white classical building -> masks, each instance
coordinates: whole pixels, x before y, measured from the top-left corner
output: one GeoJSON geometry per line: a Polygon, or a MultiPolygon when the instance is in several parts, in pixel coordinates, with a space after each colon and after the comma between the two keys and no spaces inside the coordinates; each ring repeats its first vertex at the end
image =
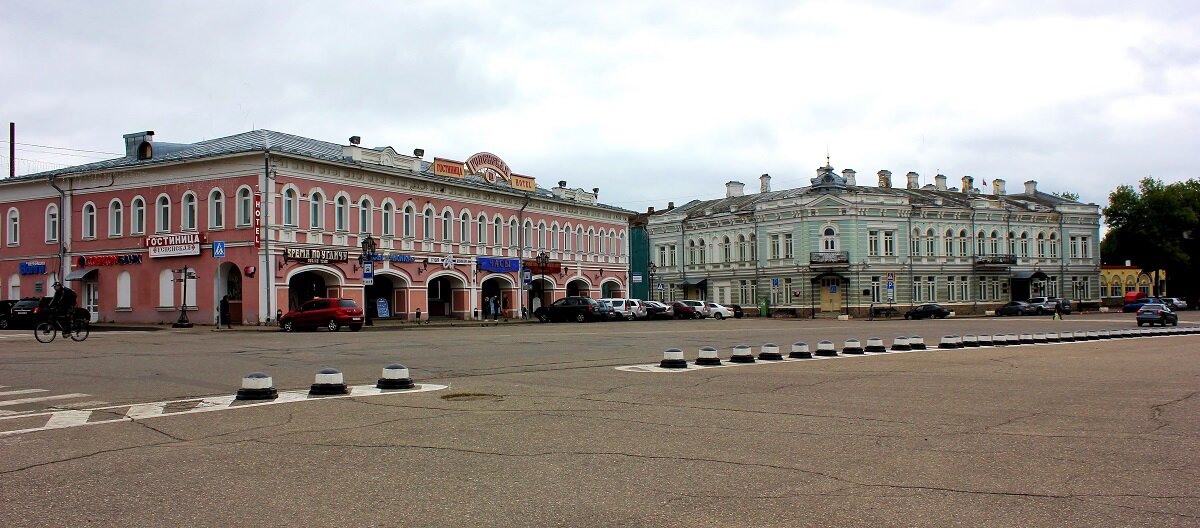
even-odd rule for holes
{"type": "Polygon", "coordinates": [[[1099,302],[1099,207],[1093,204],[1083,204],[1038,191],[1036,181],[1027,181],[1022,193],[1008,194],[1003,179],[995,179],[986,194],[974,186],[974,178],[964,175],[961,188],[947,186],[947,176],[937,175],[934,184],[920,185],[919,174],[909,171],[904,188],[894,188],[890,171],[878,171],[878,186],[858,186],[853,169],[836,173],[830,165],[819,168],[809,187],[771,191],[769,174],[760,177],[760,192],[746,195],[742,182],[727,182],[725,198],[691,202],[647,219],[650,259],[655,265],[656,299],[702,298],[749,306],[769,305],[772,311],[811,317],[841,315],[867,316],[871,308],[893,307],[902,312],[912,305],[937,302],[960,314],[983,313],[1007,302],[1037,296],[1064,296],[1085,307],[1099,302]]]}

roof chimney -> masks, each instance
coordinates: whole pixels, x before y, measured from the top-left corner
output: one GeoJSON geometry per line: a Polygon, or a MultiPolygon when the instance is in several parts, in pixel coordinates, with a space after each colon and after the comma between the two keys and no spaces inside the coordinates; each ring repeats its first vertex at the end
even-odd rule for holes
{"type": "Polygon", "coordinates": [[[911,171],[906,174],[907,180],[907,189],[919,189],[919,174],[911,171]]]}
{"type": "Polygon", "coordinates": [[[653,214],[655,213],[655,209],[653,206],[649,206],[647,209],[647,214],[653,214]]]}
{"type": "Polygon", "coordinates": [[[878,178],[878,188],[892,188],[891,179],[892,173],[887,170],[881,170],[877,172],[878,178]]]}
{"type": "Polygon", "coordinates": [[[124,136],[126,157],[135,157],[140,160],[145,159],[150,159],[152,156],[152,146],[154,131],[145,131],[143,132],[136,132],[122,135],[124,136]]]}
{"type": "Polygon", "coordinates": [[[593,188],[593,194],[596,200],[598,200],[599,187],[596,188],[593,188]]]}
{"type": "Polygon", "coordinates": [[[1005,185],[1005,180],[1001,179],[993,179],[993,194],[996,196],[1002,196],[1006,194],[1005,185]]]}
{"type": "Polygon", "coordinates": [[[564,180],[559,180],[558,183],[559,188],[565,188],[567,182],[564,180]]]}
{"type": "Polygon", "coordinates": [[[975,191],[973,185],[973,177],[969,176],[962,176],[962,193],[971,193],[975,191]]]}
{"type": "Polygon", "coordinates": [[[735,181],[730,181],[726,183],[726,198],[739,197],[744,196],[744,183],[735,181]]]}
{"type": "Polygon", "coordinates": [[[671,202],[668,202],[667,209],[669,211],[674,209],[675,207],[675,205],[673,201],[669,201],[671,202]]]}
{"type": "Polygon", "coordinates": [[[356,146],[360,145],[361,141],[361,137],[356,135],[355,136],[351,136],[349,139],[349,143],[352,145],[356,145],[356,146]]]}
{"type": "Polygon", "coordinates": [[[940,174],[935,175],[935,186],[936,190],[943,191],[947,190],[947,176],[940,174]]]}
{"type": "Polygon", "coordinates": [[[766,193],[771,192],[770,182],[771,178],[769,174],[762,174],[759,179],[760,179],[760,193],[766,193]]]}
{"type": "Polygon", "coordinates": [[[856,182],[855,178],[856,172],[851,169],[845,169],[841,172],[846,181],[846,185],[851,186],[855,186],[856,182]]]}
{"type": "Polygon", "coordinates": [[[1037,183],[1035,180],[1031,180],[1024,183],[1025,189],[1025,194],[1029,196],[1033,197],[1037,195],[1037,183]]]}

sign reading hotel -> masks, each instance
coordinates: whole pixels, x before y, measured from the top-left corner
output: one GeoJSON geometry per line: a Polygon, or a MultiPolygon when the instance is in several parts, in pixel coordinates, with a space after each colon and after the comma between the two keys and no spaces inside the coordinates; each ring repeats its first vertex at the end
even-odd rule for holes
{"type": "Polygon", "coordinates": [[[444,177],[457,178],[464,178],[466,175],[463,162],[439,158],[434,158],[432,168],[435,175],[444,177]]]}
{"type": "Polygon", "coordinates": [[[311,263],[323,263],[346,262],[348,259],[348,252],[344,250],[327,250],[304,248],[286,248],[284,255],[285,260],[290,260],[311,263]]]}
{"type": "Polygon", "coordinates": [[[148,250],[148,257],[153,258],[200,255],[200,245],[206,241],[203,233],[185,233],[181,234],[157,235],[145,237],[144,245],[148,250]]]}
{"type": "Polygon", "coordinates": [[[513,173],[507,164],[500,158],[492,153],[480,152],[469,157],[465,163],[436,157],[432,166],[434,174],[442,177],[462,178],[469,174],[477,175],[489,183],[499,185],[506,184],[515,189],[530,192],[536,191],[536,182],[534,178],[513,173]]]}

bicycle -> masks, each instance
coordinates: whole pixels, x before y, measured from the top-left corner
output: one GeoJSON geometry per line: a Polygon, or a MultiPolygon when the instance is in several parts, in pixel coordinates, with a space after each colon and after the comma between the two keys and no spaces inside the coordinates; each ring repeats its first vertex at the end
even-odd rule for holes
{"type": "MultiPolygon", "coordinates": [[[[40,343],[49,343],[53,341],[59,332],[63,330],[61,322],[57,317],[50,321],[46,321],[37,325],[34,331],[35,337],[40,343]]],[[[80,342],[86,340],[90,333],[90,323],[84,319],[74,319],[71,323],[70,333],[69,337],[76,342],[80,342]]]]}

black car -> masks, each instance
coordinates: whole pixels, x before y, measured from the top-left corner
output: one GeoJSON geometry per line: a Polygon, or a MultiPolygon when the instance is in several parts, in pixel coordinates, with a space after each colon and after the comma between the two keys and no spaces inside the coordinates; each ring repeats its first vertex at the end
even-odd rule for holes
{"type": "Polygon", "coordinates": [[[534,315],[539,321],[544,322],[572,321],[583,322],[607,319],[607,312],[600,305],[599,301],[586,297],[573,296],[560,299],[547,306],[543,306],[534,311],[534,315]]]}
{"type": "Polygon", "coordinates": [[[996,310],[996,316],[1009,316],[1034,315],[1039,313],[1039,306],[1021,301],[1011,301],[996,310]]]}
{"type": "Polygon", "coordinates": [[[10,323],[9,320],[11,309],[20,300],[2,300],[0,303],[0,330],[8,328],[10,323]]]}
{"type": "Polygon", "coordinates": [[[1139,327],[1145,324],[1153,325],[1157,323],[1163,326],[1170,324],[1174,326],[1178,326],[1178,315],[1166,305],[1162,304],[1145,304],[1136,312],[1136,320],[1139,327]]]}
{"type": "MultiPolygon", "coordinates": [[[[49,305],[52,299],[51,297],[43,297],[39,298],[30,298],[22,299],[13,306],[7,318],[7,328],[21,328],[32,329],[38,324],[49,319],[51,312],[49,305]]],[[[86,309],[76,307],[75,319],[90,320],[90,313],[86,309]]]]}
{"type": "Polygon", "coordinates": [[[673,312],[668,311],[668,307],[666,305],[653,301],[646,301],[643,303],[645,307],[648,319],[668,319],[673,316],[673,312]]]}
{"type": "Polygon", "coordinates": [[[740,305],[736,304],[727,305],[733,312],[735,318],[740,318],[744,317],[744,313],[743,309],[740,305]]]}
{"type": "Polygon", "coordinates": [[[930,303],[916,306],[905,313],[904,318],[909,319],[937,318],[942,319],[948,317],[950,313],[947,309],[937,304],[930,303]]]}

